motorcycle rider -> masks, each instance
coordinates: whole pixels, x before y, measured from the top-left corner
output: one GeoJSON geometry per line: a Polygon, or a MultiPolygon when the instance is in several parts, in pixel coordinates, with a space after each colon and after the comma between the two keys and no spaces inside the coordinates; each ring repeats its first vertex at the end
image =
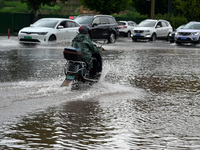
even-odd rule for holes
{"type": "MultiPolygon", "coordinates": [[[[72,47],[79,48],[80,48],[83,53],[82,58],[85,63],[86,61],[86,63],[88,67],[89,73],[90,71],[93,67],[93,63],[92,56],[93,53],[99,53],[102,51],[94,45],[89,37],[89,27],[87,25],[83,25],[79,27],[79,34],[75,36],[73,40],[72,41],[72,47]]],[[[91,76],[91,73],[90,74],[91,76]]]]}

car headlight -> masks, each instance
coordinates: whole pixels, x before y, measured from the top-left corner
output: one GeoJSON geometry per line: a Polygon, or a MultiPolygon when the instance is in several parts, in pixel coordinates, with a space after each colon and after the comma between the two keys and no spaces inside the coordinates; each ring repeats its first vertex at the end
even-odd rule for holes
{"type": "Polygon", "coordinates": [[[179,35],[179,33],[177,32],[175,32],[175,35],[179,35]]]}
{"type": "Polygon", "coordinates": [[[49,32],[39,32],[36,34],[41,35],[45,35],[49,32]]]}
{"type": "Polygon", "coordinates": [[[195,32],[191,34],[194,35],[196,36],[199,35],[199,32],[195,32]]]}
{"type": "Polygon", "coordinates": [[[144,32],[150,32],[150,30],[144,30],[144,32]]]}

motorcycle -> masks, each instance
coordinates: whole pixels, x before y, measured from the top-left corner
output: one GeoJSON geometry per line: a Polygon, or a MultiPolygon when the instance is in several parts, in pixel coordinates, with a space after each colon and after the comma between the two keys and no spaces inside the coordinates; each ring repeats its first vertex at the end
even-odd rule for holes
{"type": "MultiPolygon", "coordinates": [[[[102,58],[100,53],[95,53],[92,55],[93,67],[89,72],[86,62],[85,63],[82,59],[82,54],[83,56],[81,49],[72,47],[66,47],[63,52],[64,57],[67,61],[64,67],[64,72],[66,76],[65,79],[62,84],[61,87],[65,86],[69,86],[71,82],[72,84],[72,88],[79,88],[79,86],[84,84],[91,85],[98,82],[100,78],[102,70],[102,58]]],[[[100,47],[97,47],[104,50],[100,45],[100,47]]]]}

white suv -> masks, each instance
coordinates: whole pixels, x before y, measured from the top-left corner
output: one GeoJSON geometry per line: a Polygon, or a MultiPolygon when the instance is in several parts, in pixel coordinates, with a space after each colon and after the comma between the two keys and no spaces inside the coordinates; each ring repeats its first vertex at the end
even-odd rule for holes
{"type": "Polygon", "coordinates": [[[137,41],[139,39],[148,39],[155,42],[156,38],[164,38],[168,40],[169,35],[173,30],[173,29],[169,22],[165,20],[157,20],[151,19],[147,19],[143,21],[140,24],[132,30],[132,34],[131,36],[133,41],[137,41]]]}
{"type": "Polygon", "coordinates": [[[119,31],[120,35],[123,35],[127,37],[131,37],[131,30],[134,29],[134,28],[137,24],[135,22],[131,21],[119,21],[117,22],[119,26],[119,31]]]}

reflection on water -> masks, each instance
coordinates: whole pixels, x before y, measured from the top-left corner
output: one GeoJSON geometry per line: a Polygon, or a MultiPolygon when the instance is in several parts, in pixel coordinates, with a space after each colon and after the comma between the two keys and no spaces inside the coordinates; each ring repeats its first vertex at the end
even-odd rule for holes
{"type": "MultiPolygon", "coordinates": [[[[25,116],[21,121],[13,125],[5,125],[0,131],[2,139],[0,143],[0,148],[9,149],[41,149],[45,148],[50,149],[128,149],[200,149],[200,139],[199,135],[200,131],[199,124],[199,102],[188,102],[187,96],[174,100],[168,95],[162,95],[165,97],[159,96],[151,96],[144,99],[115,99],[115,102],[109,100],[109,97],[97,99],[92,99],[85,101],[72,101],[62,106],[55,108],[50,108],[45,111],[40,111],[37,113],[25,116]]],[[[176,98],[176,95],[171,96],[176,98]]]]}
{"type": "MultiPolygon", "coordinates": [[[[53,106],[44,110],[40,108],[36,113],[31,113],[19,118],[18,123],[10,122],[5,122],[0,128],[0,149],[53,149],[126,149],[153,149],[186,150],[190,149],[195,150],[200,149],[200,93],[200,84],[199,80],[200,76],[200,55],[192,50],[186,51],[152,49],[154,50],[113,51],[108,51],[103,54],[104,66],[103,81],[90,89],[88,89],[82,99],[74,98],[80,96],[85,90],[65,93],[54,90],[54,94],[50,93],[46,94],[43,86],[42,95],[32,97],[32,101],[48,99],[55,96],[57,101],[66,96],[69,100],[58,106],[53,106]],[[110,85],[124,87],[124,91],[118,90],[112,93],[107,92],[112,86],[108,87],[106,83],[110,85]],[[86,96],[93,92],[94,96],[86,96]],[[143,89],[141,93],[138,89],[143,89]]],[[[45,79],[51,81],[51,79],[47,79],[47,74],[40,73],[49,70],[50,66],[54,69],[62,64],[59,59],[60,54],[52,52],[51,54],[43,54],[48,51],[40,52],[40,56],[27,52],[29,54],[17,54],[13,50],[14,55],[13,62],[18,62],[14,67],[22,62],[23,66],[27,63],[30,67],[29,71],[41,71],[38,76],[43,80],[45,79]],[[35,63],[41,59],[42,63],[35,63]],[[55,59],[48,58],[53,55],[55,59]],[[29,57],[27,60],[25,56],[29,57]]],[[[61,72],[58,68],[57,72],[53,72],[50,78],[56,78],[61,72]]],[[[41,91],[41,89],[34,88],[29,86],[30,93],[34,93],[33,89],[37,91],[41,91]]],[[[5,60],[10,61],[12,56],[5,60]]],[[[20,93],[16,87],[15,91],[20,93]]],[[[18,70],[14,68],[14,73],[18,70]]],[[[23,94],[19,100],[23,99],[23,94]]],[[[42,92],[35,92],[39,94],[42,92]]],[[[24,78],[19,79],[26,80],[24,78]]]]}

